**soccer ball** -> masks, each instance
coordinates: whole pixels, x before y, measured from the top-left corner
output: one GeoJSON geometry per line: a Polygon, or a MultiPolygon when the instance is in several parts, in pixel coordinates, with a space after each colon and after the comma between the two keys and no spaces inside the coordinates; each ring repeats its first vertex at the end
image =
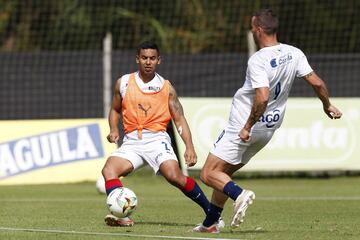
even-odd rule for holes
{"type": "Polygon", "coordinates": [[[137,206],[137,198],[134,192],[128,188],[122,187],[121,188],[117,188],[112,191],[108,196],[106,202],[108,208],[111,214],[117,217],[122,218],[130,216],[135,210],[137,206]]]}
{"type": "Polygon", "coordinates": [[[105,185],[105,181],[103,177],[101,176],[96,182],[96,188],[98,192],[98,193],[105,194],[106,192],[105,185]]]}

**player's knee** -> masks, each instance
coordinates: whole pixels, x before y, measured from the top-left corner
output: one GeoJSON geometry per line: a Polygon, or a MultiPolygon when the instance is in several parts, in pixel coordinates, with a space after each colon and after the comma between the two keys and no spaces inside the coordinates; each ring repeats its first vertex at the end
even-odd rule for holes
{"type": "Polygon", "coordinates": [[[206,170],[204,169],[202,169],[200,173],[200,179],[204,184],[208,185],[208,175],[206,170]]]}
{"type": "Polygon", "coordinates": [[[182,174],[174,173],[168,173],[166,177],[167,181],[174,186],[179,187],[181,187],[185,185],[186,183],[186,179],[182,174]]]}
{"type": "Polygon", "coordinates": [[[108,179],[111,178],[112,173],[111,175],[112,170],[109,166],[105,165],[102,170],[102,174],[104,178],[104,179],[108,179]]]}
{"type": "Polygon", "coordinates": [[[110,160],[110,157],[104,166],[102,170],[102,174],[105,180],[106,179],[111,179],[116,178],[118,177],[116,172],[115,167],[110,160]]]}
{"type": "Polygon", "coordinates": [[[177,180],[176,174],[170,173],[172,174],[168,174],[166,179],[167,179],[168,182],[173,185],[179,185],[178,182],[178,178],[177,180]]]}

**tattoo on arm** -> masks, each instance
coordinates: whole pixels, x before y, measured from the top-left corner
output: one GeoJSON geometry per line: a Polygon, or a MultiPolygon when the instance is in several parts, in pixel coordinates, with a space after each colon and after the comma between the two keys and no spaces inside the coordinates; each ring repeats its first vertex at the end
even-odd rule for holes
{"type": "Polygon", "coordinates": [[[264,89],[257,89],[254,97],[253,104],[250,115],[245,125],[246,130],[250,130],[252,127],[259,119],[264,113],[266,109],[268,103],[269,93],[269,89],[268,89],[262,88],[264,89]]]}
{"type": "Polygon", "coordinates": [[[175,89],[171,86],[170,94],[170,109],[173,116],[176,116],[183,115],[183,109],[181,104],[177,96],[175,89]]]}
{"type": "Polygon", "coordinates": [[[266,108],[266,104],[264,105],[254,105],[252,109],[246,125],[250,126],[250,128],[257,122],[264,112],[266,108]]]}
{"type": "Polygon", "coordinates": [[[183,110],[182,106],[179,101],[177,97],[175,100],[174,98],[173,106],[174,114],[179,115],[183,115],[183,110]]]}

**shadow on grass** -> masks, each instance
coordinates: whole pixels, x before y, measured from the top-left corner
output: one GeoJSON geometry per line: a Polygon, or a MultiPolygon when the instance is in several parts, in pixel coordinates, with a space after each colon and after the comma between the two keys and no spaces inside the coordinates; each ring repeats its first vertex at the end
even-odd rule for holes
{"type": "Polygon", "coordinates": [[[165,226],[179,226],[190,227],[194,227],[197,225],[195,224],[190,224],[175,222],[177,223],[171,222],[154,221],[143,221],[141,222],[136,222],[137,225],[155,225],[160,226],[158,225],[165,226]]]}
{"type": "Polygon", "coordinates": [[[249,230],[233,229],[228,229],[224,228],[226,229],[220,232],[224,233],[239,234],[249,234],[264,233],[268,233],[271,231],[260,229],[262,230],[252,229],[254,230],[248,229],[249,230]]]}
{"type": "MultiPolygon", "coordinates": [[[[222,232],[220,233],[229,234],[262,234],[269,233],[270,231],[262,229],[249,229],[243,230],[240,228],[236,229],[232,229],[229,227],[224,227],[226,228],[219,230],[222,232]]],[[[192,229],[192,228],[196,226],[196,224],[182,223],[176,222],[172,222],[152,221],[144,221],[142,222],[136,222],[136,225],[147,225],[166,226],[171,226],[188,227],[192,229]]]]}

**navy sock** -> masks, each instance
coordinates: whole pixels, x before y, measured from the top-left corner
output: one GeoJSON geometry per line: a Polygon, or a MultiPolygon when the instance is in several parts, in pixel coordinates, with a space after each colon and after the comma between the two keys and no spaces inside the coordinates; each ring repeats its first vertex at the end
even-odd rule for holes
{"type": "Polygon", "coordinates": [[[242,193],[243,189],[238,186],[235,182],[231,181],[230,181],[224,186],[223,193],[225,194],[235,201],[240,194],[242,193]]]}
{"type": "Polygon", "coordinates": [[[187,177],[187,181],[185,186],[181,189],[184,194],[195,202],[199,205],[201,206],[205,213],[206,215],[208,212],[209,206],[210,204],[208,200],[203,192],[196,182],[191,178],[189,177],[187,177]]]}
{"type": "Polygon", "coordinates": [[[208,227],[209,227],[215,223],[216,222],[217,222],[220,217],[223,210],[223,208],[217,206],[211,203],[210,204],[209,211],[204,221],[203,222],[203,226],[208,227]]]}

